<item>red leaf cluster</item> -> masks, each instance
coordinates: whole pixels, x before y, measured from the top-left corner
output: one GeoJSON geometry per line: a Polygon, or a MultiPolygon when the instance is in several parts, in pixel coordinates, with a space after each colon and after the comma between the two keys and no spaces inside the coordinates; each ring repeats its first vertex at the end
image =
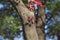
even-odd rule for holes
{"type": "Polygon", "coordinates": [[[32,2],[27,4],[25,4],[27,8],[29,8],[30,11],[34,11],[34,6],[33,4],[35,4],[36,4],[41,7],[43,6],[41,1],[39,0],[31,0],[28,2],[32,2]],[[31,3],[32,3],[33,3],[32,5],[31,3]]]}

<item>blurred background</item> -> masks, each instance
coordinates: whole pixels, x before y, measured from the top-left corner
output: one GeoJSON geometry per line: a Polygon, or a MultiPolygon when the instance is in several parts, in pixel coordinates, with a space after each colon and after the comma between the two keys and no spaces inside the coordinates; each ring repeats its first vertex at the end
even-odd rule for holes
{"type": "MultiPolygon", "coordinates": [[[[10,40],[8,39],[13,40],[13,39],[16,40],[24,40],[23,30],[22,25],[21,19],[19,15],[19,13],[18,15],[16,10],[8,0],[0,0],[0,40],[10,40]]],[[[59,40],[60,38],[60,0],[43,0],[44,2],[45,8],[46,22],[44,28],[45,28],[44,32],[45,30],[45,40],[59,40]]],[[[24,3],[27,3],[27,0],[23,0],[24,3]]]]}

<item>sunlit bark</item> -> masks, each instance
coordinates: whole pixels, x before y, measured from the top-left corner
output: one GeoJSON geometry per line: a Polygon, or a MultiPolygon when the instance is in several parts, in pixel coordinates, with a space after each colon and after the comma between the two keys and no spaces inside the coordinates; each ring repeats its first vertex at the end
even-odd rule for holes
{"type": "MultiPolygon", "coordinates": [[[[27,18],[28,20],[28,15],[30,17],[34,17],[34,13],[28,10],[25,6],[21,0],[16,1],[18,0],[14,0],[15,3],[17,3],[16,7],[18,11],[20,16],[21,16],[23,20],[23,25],[25,26],[23,26],[25,34],[25,40],[39,40],[38,37],[36,30],[35,20],[34,22],[34,20],[30,22],[28,22],[27,18]],[[25,24],[28,23],[27,25],[25,24]],[[33,23],[32,24],[32,22],[33,22],[33,23]]],[[[11,2],[13,2],[12,0],[11,2]]]]}

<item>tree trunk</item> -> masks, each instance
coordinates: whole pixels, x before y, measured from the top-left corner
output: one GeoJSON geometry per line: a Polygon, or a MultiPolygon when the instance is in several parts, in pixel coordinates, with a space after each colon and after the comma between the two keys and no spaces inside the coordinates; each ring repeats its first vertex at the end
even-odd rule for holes
{"type": "Polygon", "coordinates": [[[16,7],[18,11],[20,16],[21,16],[23,20],[23,25],[25,26],[23,26],[25,34],[25,38],[26,36],[25,40],[39,40],[38,37],[36,30],[35,20],[34,22],[34,20],[30,22],[29,23],[27,19],[29,15],[29,17],[34,17],[34,13],[28,10],[25,6],[21,0],[15,0],[10,2],[16,2],[13,4],[17,3],[16,7]],[[32,22],[33,22],[33,23],[32,24],[32,22]]]}
{"type": "Polygon", "coordinates": [[[60,40],[60,32],[58,32],[57,35],[57,39],[60,40]]]}
{"type": "Polygon", "coordinates": [[[14,40],[14,37],[10,37],[9,40],[14,40]]]}
{"type": "Polygon", "coordinates": [[[45,39],[44,36],[44,30],[45,20],[45,16],[44,7],[39,7],[38,12],[38,16],[37,14],[38,17],[37,22],[36,26],[37,24],[37,31],[39,39],[40,40],[44,40],[45,39]]]}
{"type": "Polygon", "coordinates": [[[56,36],[58,37],[58,40],[60,40],[60,35],[56,36]]]}

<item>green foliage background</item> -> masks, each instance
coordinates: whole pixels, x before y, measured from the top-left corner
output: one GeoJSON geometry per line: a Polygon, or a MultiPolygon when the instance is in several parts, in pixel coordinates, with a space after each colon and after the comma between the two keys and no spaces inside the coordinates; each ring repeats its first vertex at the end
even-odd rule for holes
{"type": "MultiPolygon", "coordinates": [[[[0,30],[0,34],[3,34],[6,37],[7,35],[6,35],[6,32],[7,30],[11,30],[12,32],[11,33],[12,33],[12,36],[17,30],[19,25],[20,26],[21,24],[19,17],[17,16],[14,17],[12,16],[13,13],[17,13],[16,10],[11,6],[11,4],[8,2],[8,0],[0,0],[0,3],[7,6],[4,6],[5,7],[0,9],[1,11],[0,11],[0,28],[1,30],[0,30]],[[6,28],[5,29],[2,29],[2,26],[5,26],[6,28]]],[[[52,3],[51,0],[43,0],[46,3],[44,4],[46,9],[47,8],[50,12],[48,12],[46,15],[47,15],[47,18],[46,18],[49,23],[45,23],[48,24],[47,26],[48,26],[49,32],[50,35],[54,35],[56,32],[60,32],[60,21],[58,21],[60,17],[60,1],[59,0],[55,0],[52,3]],[[56,17],[59,17],[59,18],[56,18],[56,17]],[[51,17],[51,18],[50,17],[51,17]],[[49,19],[50,18],[50,19],[49,19]],[[48,19],[49,19],[49,20],[48,19]]],[[[29,2],[27,0],[23,0],[24,3],[26,3],[29,2]]],[[[17,14],[16,14],[17,15],[17,14]]],[[[10,36],[10,35],[9,36],[10,36]]]]}

